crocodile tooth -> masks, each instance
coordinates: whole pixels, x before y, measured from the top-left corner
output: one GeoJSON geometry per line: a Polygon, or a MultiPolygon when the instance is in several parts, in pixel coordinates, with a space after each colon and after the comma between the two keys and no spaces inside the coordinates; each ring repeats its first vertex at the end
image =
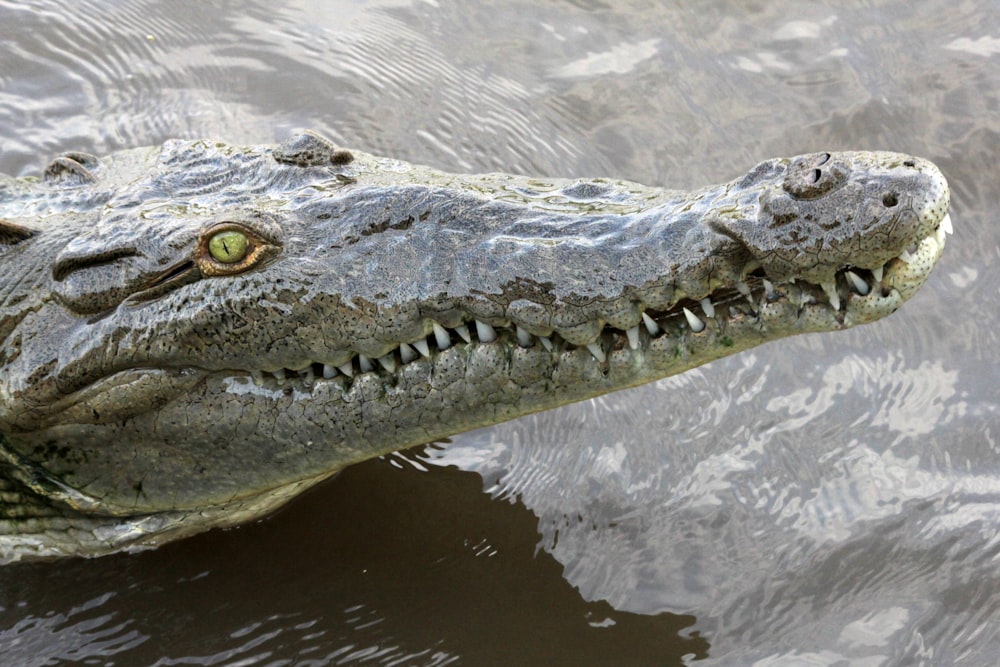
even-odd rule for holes
{"type": "Polygon", "coordinates": [[[855,290],[859,295],[864,296],[868,294],[870,290],[870,286],[862,278],[852,271],[849,270],[845,272],[845,276],[855,290]]]}
{"type": "Polygon", "coordinates": [[[487,323],[477,320],[475,322],[478,337],[481,343],[489,343],[496,339],[497,335],[495,329],[487,323]]]}
{"type": "Polygon", "coordinates": [[[687,307],[683,307],[682,309],[686,319],[691,329],[695,333],[699,333],[705,329],[705,322],[699,318],[691,311],[687,307]]]}
{"type": "Polygon", "coordinates": [[[352,362],[350,361],[337,367],[337,369],[347,377],[353,377],[354,373],[352,362]]]}
{"type": "Polygon", "coordinates": [[[413,347],[406,343],[402,343],[399,348],[400,352],[400,358],[403,364],[409,363],[418,357],[418,354],[413,347]]]}
{"type": "Polygon", "coordinates": [[[940,224],[941,229],[943,229],[946,234],[953,234],[954,232],[952,222],[950,218],[950,213],[943,218],[940,224]]]}
{"type": "Polygon", "coordinates": [[[642,319],[645,326],[650,336],[656,336],[660,332],[660,328],[658,324],[646,313],[642,313],[642,319]]]}
{"type": "Polygon", "coordinates": [[[420,354],[426,358],[430,358],[430,350],[428,345],[425,339],[421,339],[411,344],[420,354]]]}
{"type": "Polygon", "coordinates": [[[451,345],[450,337],[447,331],[441,325],[436,322],[433,322],[433,329],[437,347],[441,350],[447,350],[451,345]]]}
{"type": "Polygon", "coordinates": [[[283,384],[286,378],[285,369],[279,369],[273,372],[272,374],[276,380],[279,386],[283,384]]]}
{"type": "Polygon", "coordinates": [[[884,267],[879,267],[879,268],[871,270],[873,276],[876,283],[881,283],[883,278],[884,271],[884,267]]]}
{"type": "Polygon", "coordinates": [[[532,346],[532,337],[530,333],[525,330],[518,324],[516,327],[516,332],[519,345],[526,348],[532,346]]]}
{"type": "Polygon", "coordinates": [[[752,295],[751,293],[751,289],[745,281],[740,280],[735,282],[734,286],[738,292],[747,298],[750,299],[752,295]]]}
{"type": "Polygon", "coordinates": [[[544,348],[548,351],[552,351],[553,347],[553,344],[550,338],[545,336],[539,336],[538,338],[544,348]]]}
{"type": "Polygon", "coordinates": [[[628,329],[626,332],[630,349],[634,350],[638,349],[640,340],[639,337],[639,331],[638,324],[628,329]]]}
{"type": "Polygon", "coordinates": [[[255,383],[259,385],[263,382],[264,376],[263,372],[258,370],[254,370],[256,371],[251,371],[250,375],[255,383]]]}
{"type": "Polygon", "coordinates": [[[324,379],[330,379],[334,377],[338,374],[337,368],[331,365],[325,364],[323,366],[322,375],[324,379]]]}
{"type": "Polygon", "coordinates": [[[763,278],[762,283],[764,287],[766,297],[771,299],[779,297],[779,295],[774,285],[769,279],[763,278]]]}
{"type": "Polygon", "coordinates": [[[709,297],[705,297],[699,301],[699,305],[700,304],[707,318],[715,318],[715,310],[714,305],[709,297]]]}
{"type": "Polygon", "coordinates": [[[606,356],[602,347],[599,341],[586,345],[586,348],[589,350],[596,360],[602,363],[606,361],[606,356]]]}
{"type": "Polygon", "coordinates": [[[298,373],[302,379],[307,386],[311,386],[315,381],[315,373],[312,367],[310,366],[298,373]]]}
{"type": "Polygon", "coordinates": [[[839,311],[840,307],[840,301],[835,282],[831,280],[831,281],[820,283],[821,287],[826,294],[833,309],[839,311]]]}
{"type": "Polygon", "coordinates": [[[899,254],[898,259],[908,264],[913,260],[912,255],[905,249],[899,254]]]}
{"type": "Polygon", "coordinates": [[[464,324],[462,324],[454,328],[456,332],[466,343],[471,343],[472,340],[468,326],[464,324]]]}
{"type": "Polygon", "coordinates": [[[358,357],[360,370],[363,373],[371,372],[374,368],[371,359],[365,355],[359,354],[358,357]]]}
{"type": "Polygon", "coordinates": [[[390,353],[377,358],[376,361],[387,371],[391,373],[395,372],[396,368],[396,363],[393,355],[390,353]]]}

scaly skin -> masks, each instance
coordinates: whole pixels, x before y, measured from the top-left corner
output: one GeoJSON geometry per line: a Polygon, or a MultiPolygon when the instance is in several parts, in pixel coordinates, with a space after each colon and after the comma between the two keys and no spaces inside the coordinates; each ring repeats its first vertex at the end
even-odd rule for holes
{"type": "Polygon", "coordinates": [[[458,176],[340,149],[306,132],[277,147],[235,147],[215,142],[179,142],[97,158],[71,153],[52,162],[41,182],[0,179],[0,559],[100,553],[157,543],[259,516],[349,464],[460,432],[665,377],[773,339],[799,333],[844,329],[889,315],[921,286],[943,249],[949,191],[942,174],[929,162],[892,153],[826,153],[766,161],[735,181],[689,193],[608,180],[536,180],[501,174],[458,176]]]}

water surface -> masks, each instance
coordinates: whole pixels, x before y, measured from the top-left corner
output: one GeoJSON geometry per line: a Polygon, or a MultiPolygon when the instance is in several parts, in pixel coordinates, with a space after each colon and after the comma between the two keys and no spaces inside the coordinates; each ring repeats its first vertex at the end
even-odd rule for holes
{"type": "Polygon", "coordinates": [[[181,137],[270,144],[308,126],[350,147],[457,171],[510,171],[553,176],[608,176],[684,188],[729,180],[764,158],[818,150],[891,148],[938,162],[952,183],[956,233],[930,283],[889,320],[844,333],[787,339],[661,382],[353,467],[267,520],[137,554],[8,566],[0,570],[0,662],[4,665],[483,665],[522,664],[993,665],[1000,650],[1000,392],[1000,228],[994,223],[1000,194],[1000,13],[993,0],[826,3],[675,3],[386,1],[378,2],[0,2],[0,172],[33,176],[59,151],[105,152],[181,137]]]}

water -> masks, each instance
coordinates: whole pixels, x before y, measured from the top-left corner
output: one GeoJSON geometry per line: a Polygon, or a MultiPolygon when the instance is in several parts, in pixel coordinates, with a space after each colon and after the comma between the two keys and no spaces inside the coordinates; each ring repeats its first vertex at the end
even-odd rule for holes
{"type": "Polygon", "coordinates": [[[993,0],[954,2],[759,3],[705,2],[688,9],[647,2],[301,2],[257,3],[0,2],[0,171],[36,175],[59,150],[103,152],[181,137],[218,137],[234,142],[275,142],[306,126],[349,146],[457,171],[499,170],[558,176],[604,175],[682,188],[729,180],[763,158],[827,149],[892,149],[929,157],[952,181],[955,233],[931,281],[904,309],[881,323],[843,333],[785,340],[647,387],[458,437],[453,441],[354,467],[267,520],[133,555],[8,566],[0,570],[0,665],[479,665],[522,664],[993,665],[1000,650],[1000,403],[996,386],[1000,377],[1000,229],[993,220],[1000,195],[1000,11],[993,0]]]}

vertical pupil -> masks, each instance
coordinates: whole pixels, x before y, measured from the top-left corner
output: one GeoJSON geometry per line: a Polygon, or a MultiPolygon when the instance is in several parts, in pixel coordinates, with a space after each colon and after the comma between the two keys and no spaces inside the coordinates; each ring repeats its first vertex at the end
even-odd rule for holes
{"type": "Polygon", "coordinates": [[[230,264],[241,261],[248,255],[250,248],[250,242],[246,234],[236,230],[225,230],[215,234],[209,239],[208,249],[213,259],[220,262],[230,264]]]}

